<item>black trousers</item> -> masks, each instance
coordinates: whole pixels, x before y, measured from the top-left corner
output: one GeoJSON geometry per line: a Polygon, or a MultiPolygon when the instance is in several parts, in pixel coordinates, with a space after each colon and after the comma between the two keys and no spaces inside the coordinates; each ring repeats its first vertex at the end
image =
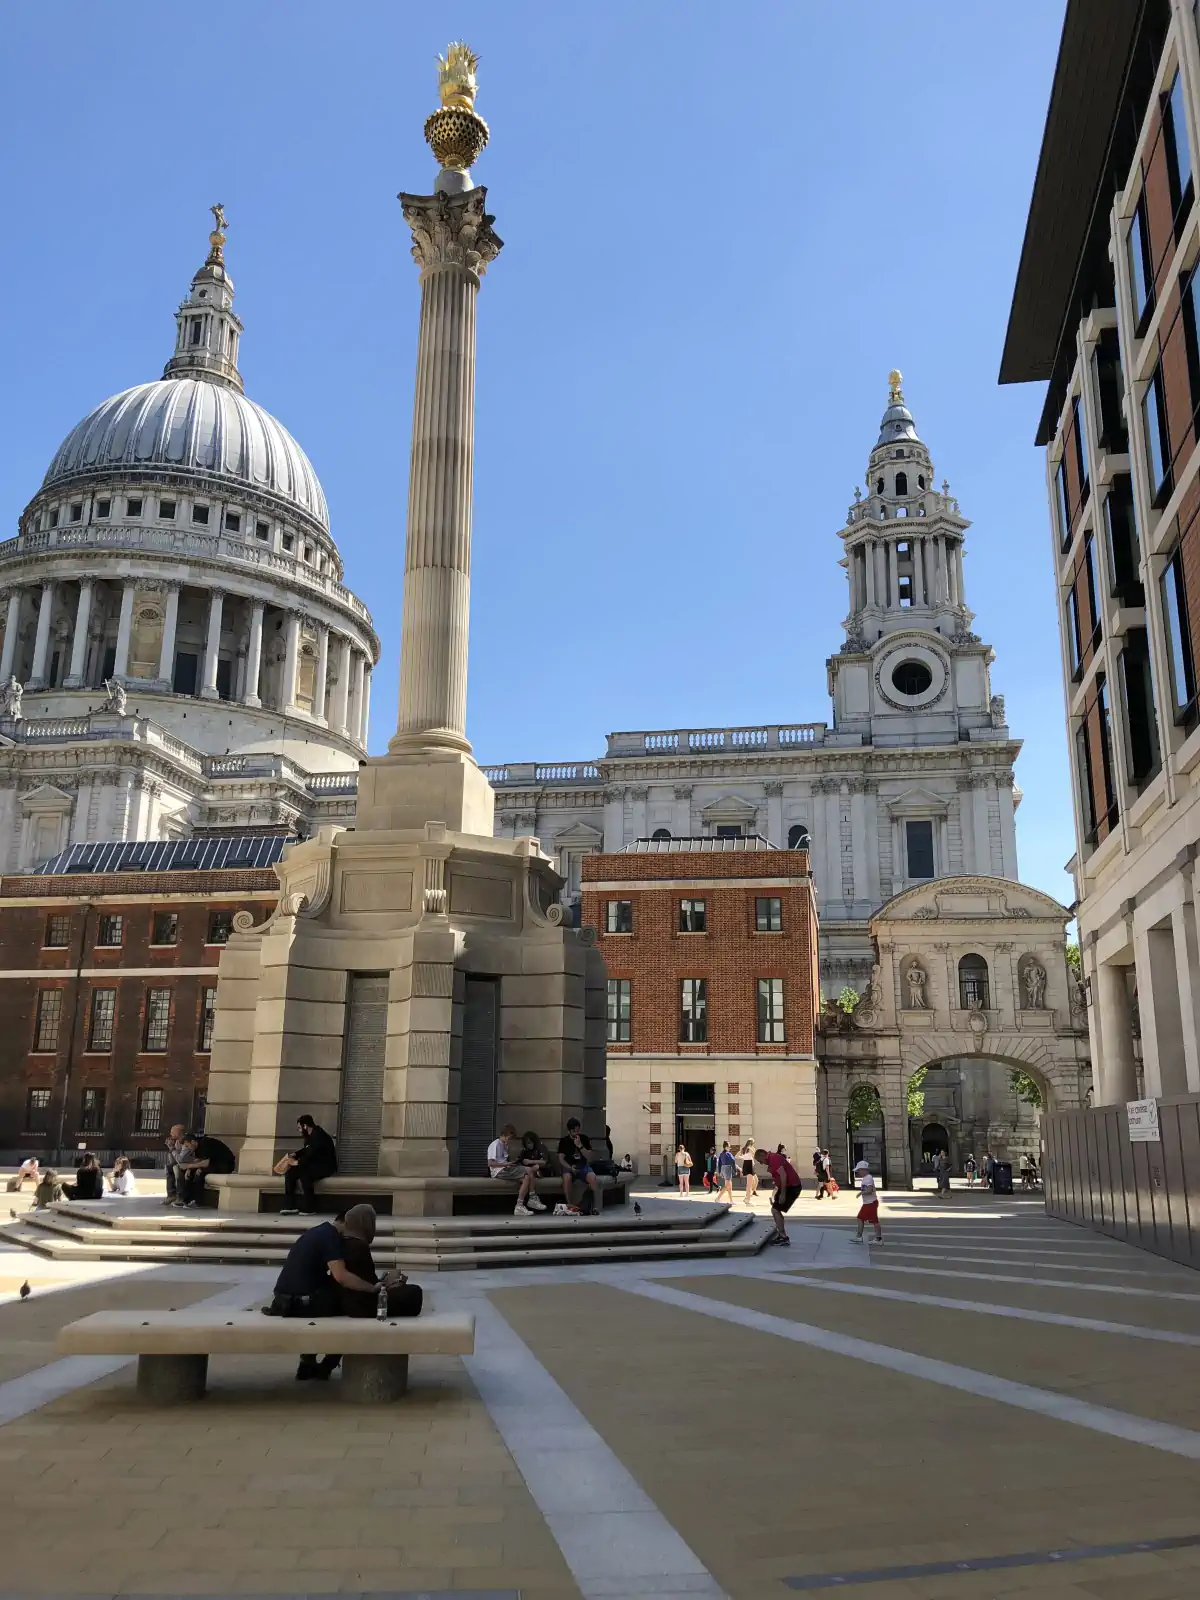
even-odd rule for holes
{"type": "MultiPolygon", "coordinates": [[[[318,1319],[331,1316],[347,1316],[359,1318],[371,1318],[377,1314],[376,1295],[337,1287],[333,1293],[326,1292],[309,1298],[306,1311],[308,1317],[318,1319]]],[[[390,1318],[416,1317],[420,1315],[423,1303],[423,1291],[419,1285],[409,1283],[388,1287],[388,1314],[390,1318]]],[[[319,1362],[316,1352],[300,1355],[301,1368],[318,1365],[331,1372],[340,1364],[341,1355],[327,1353],[319,1362]]],[[[290,1306],[284,1306],[275,1314],[290,1315],[301,1314],[290,1306]]]]}
{"type": "Polygon", "coordinates": [[[178,1174],[177,1191],[177,1198],[185,1203],[200,1202],[205,1189],[206,1168],[198,1168],[182,1171],[178,1174]]]}
{"type": "Polygon", "coordinates": [[[317,1182],[334,1174],[335,1169],[322,1165],[301,1161],[297,1165],[286,1168],[284,1175],[285,1199],[290,1203],[296,1199],[297,1189],[303,1193],[303,1202],[302,1209],[311,1212],[316,1210],[314,1187],[317,1182]]]}

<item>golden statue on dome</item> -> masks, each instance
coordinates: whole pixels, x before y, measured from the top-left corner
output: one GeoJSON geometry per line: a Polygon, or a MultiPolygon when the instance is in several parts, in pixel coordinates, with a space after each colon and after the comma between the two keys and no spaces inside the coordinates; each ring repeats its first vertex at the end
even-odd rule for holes
{"type": "Polygon", "coordinates": [[[223,250],[226,239],[227,223],[223,204],[217,203],[209,207],[214,219],[214,227],[209,236],[210,250],[208,260],[209,264],[223,264],[223,250]]]}
{"type": "Polygon", "coordinates": [[[488,125],[474,110],[477,82],[476,72],[479,58],[464,41],[455,41],[448,45],[445,57],[438,56],[438,84],[441,107],[425,121],[424,135],[442,169],[465,174],[487,144],[489,135],[488,125]]]}
{"type": "Polygon", "coordinates": [[[889,388],[889,404],[902,404],[904,399],[901,386],[902,382],[902,373],[897,369],[892,369],[888,376],[889,388]]]}

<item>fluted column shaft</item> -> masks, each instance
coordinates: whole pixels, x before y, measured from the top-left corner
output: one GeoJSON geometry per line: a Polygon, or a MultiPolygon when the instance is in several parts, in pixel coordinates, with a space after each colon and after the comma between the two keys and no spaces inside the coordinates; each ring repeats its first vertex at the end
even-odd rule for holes
{"type": "Polygon", "coordinates": [[[252,602],[243,700],[247,706],[257,708],[261,706],[259,687],[261,664],[264,609],[265,603],[259,599],[252,602]]]}
{"type": "Polygon", "coordinates": [[[19,588],[15,588],[8,595],[7,612],[3,648],[0,654],[0,684],[7,684],[13,675],[16,648],[18,640],[19,618],[23,591],[19,588]]]}
{"type": "Polygon", "coordinates": [[[485,189],[453,195],[400,196],[414,239],[413,255],[421,269],[421,301],[411,451],[397,732],[389,747],[394,753],[441,749],[470,753],[465,733],[473,461],[476,301],[481,275],[500,248],[484,209],[485,189]]]}
{"type": "Polygon", "coordinates": [[[87,646],[93,596],[93,579],[85,578],[80,581],[80,591],[73,633],[69,670],[63,687],[76,688],[82,685],[86,662],[87,646]]]}
{"type": "Polygon", "coordinates": [[[201,696],[205,698],[219,698],[217,682],[220,643],[223,613],[223,591],[213,590],[210,595],[201,696]]]}
{"type": "Polygon", "coordinates": [[[128,580],[123,584],[114,659],[113,677],[119,679],[127,676],[132,633],[133,612],[136,586],[134,580],[128,580]]]}
{"type": "Polygon", "coordinates": [[[159,681],[173,688],[174,679],[180,586],[175,582],[167,585],[158,671],[159,681]]]}
{"type": "Polygon", "coordinates": [[[318,645],[312,712],[314,718],[324,720],[328,672],[329,646],[329,628],[323,623],[319,623],[317,627],[318,645]]]}
{"type": "Polygon", "coordinates": [[[351,666],[351,642],[347,636],[341,634],[336,640],[338,652],[335,683],[330,708],[330,722],[334,730],[343,734],[348,734],[349,703],[351,666]]]}
{"type": "Polygon", "coordinates": [[[297,612],[292,611],[287,614],[285,637],[284,675],[282,699],[284,712],[290,712],[297,709],[295,702],[298,682],[301,619],[297,612]]]}
{"type": "Polygon", "coordinates": [[[46,685],[51,616],[56,586],[52,579],[43,584],[38,613],[32,668],[28,687],[41,688],[46,685]]]}

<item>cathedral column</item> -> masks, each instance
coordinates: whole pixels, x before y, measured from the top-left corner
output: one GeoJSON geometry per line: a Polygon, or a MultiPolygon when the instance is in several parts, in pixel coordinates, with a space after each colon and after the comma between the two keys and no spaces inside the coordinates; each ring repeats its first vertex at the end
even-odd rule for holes
{"type": "Polygon", "coordinates": [[[16,588],[9,593],[3,647],[0,657],[0,683],[7,684],[12,677],[15,661],[15,653],[18,640],[19,617],[23,593],[22,588],[16,588]]]}
{"type": "Polygon", "coordinates": [[[114,679],[122,679],[127,675],[131,642],[134,600],[136,586],[134,580],[127,580],[123,584],[114,662],[113,675],[114,679]]]}
{"type": "Polygon", "coordinates": [[[956,542],[950,542],[947,548],[949,601],[951,605],[958,606],[962,604],[961,546],[956,542]]]}
{"type": "Polygon", "coordinates": [[[166,586],[165,609],[158,673],[159,682],[169,689],[173,688],[179,604],[181,585],[170,581],[166,586]]]}
{"type": "Polygon", "coordinates": [[[1095,1102],[1102,1105],[1115,1105],[1136,1098],[1136,1066],[1133,1048],[1132,1013],[1127,978],[1127,968],[1107,963],[1098,965],[1095,977],[1095,998],[1099,1024],[1099,1052],[1093,1064],[1095,1071],[1095,1102]]]}
{"type": "Polygon", "coordinates": [[[786,846],[786,839],[784,835],[782,798],[783,794],[783,783],[779,781],[769,781],[764,784],[764,789],[767,799],[767,835],[769,842],[781,847],[786,846]]]}
{"type": "Polygon", "coordinates": [[[866,606],[871,607],[876,604],[875,565],[875,549],[873,541],[868,541],[863,545],[866,600],[866,606]]]}
{"type": "Polygon", "coordinates": [[[259,692],[261,669],[263,624],[265,601],[253,600],[251,606],[250,630],[248,643],[243,703],[249,707],[260,708],[262,703],[259,692]]]}
{"type": "Polygon", "coordinates": [[[80,590],[73,633],[69,669],[63,687],[68,688],[82,687],[86,660],[86,653],[93,598],[94,580],[90,578],[80,580],[80,590]]]}
{"type": "Polygon", "coordinates": [[[344,735],[348,735],[348,721],[350,677],[351,643],[347,636],[341,635],[337,636],[338,657],[335,683],[330,708],[330,723],[334,730],[344,735]]]}
{"type": "Polygon", "coordinates": [[[850,803],[852,854],[853,894],[855,901],[865,901],[869,895],[867,866],[870,847],[866,830],[866,794],[867,780],[855,778],[850,783],[850,803]]]}
{"type": "Polygon", "coordinates": [[[369,659],[365,657],[361,701],[360,726],[359,741],[365,750],[368,743],[371,688],[373,673],[369,659]]]}
{"type": "Polygon", "coordinates": [[[897,608],[899,599],[898,578],[898,564],[897,545],[895,540],[889,539],[886,546],[886,553],[888,577],[887,598],[887,608],[892,609],[897,608]]]}
{"type": "Polygon", "coordinates": [[[363,743],[362,732],[363,713],[365,693],[365,678],[366,658],[362,653],[355,651],[352,656],[352,682],[348,729],[350,737],[357,743],[363,743]]]}
{"type": "Polygon", "coordinates": [[[201,697],[211,699],[219,698],[217,679],[224,596],[222,590],[211,590],[210,595],[201,697]]]}
{"type": "Polygon", "coordinates": [[[919,537],[912,541],[913,561],[913,605],[918,606],[924,606],[927,602],[924,555],[925,540],[919,537]]]}
{"type": "Polygon", "coordinates": [[[298,709],[295,703],[295,697],[297,693],[301,621],[299,613],[290,610],[287,614],[285,637],[285,648],[282,705],[285,714],[292,714],[298,709]]]}
{"type": "Polygon", "coordinates": [[[314,689],[313,709],[312,716],[321,721],[325,721],[325,702],[328,676],[329,630],[326,624],[317,623],[318,653],[314,689]]]}
{"type": "Polygon", "coordinates": [[[53,580],[43,582],[38,612],[32,668],[27,687],[31,689],[43,689],[46,684],[51,616],[56,586],[53,580]]]}
{"type": "Polygon", "coordinates": [[[932,542],[933,556],[933,603],[938,605],[946,603],[947,598],[945,564],[945,549],[943,535],[934,535],[932,542]]]}
{"type": "Polygon", "coordinates": [[[1001,774],[997,784],[997,794],[999,806],[1002,857],[999,874],[1018,882],[1014,797],[1013,790],[1014,780],[1012,772],[1001,774]]]}

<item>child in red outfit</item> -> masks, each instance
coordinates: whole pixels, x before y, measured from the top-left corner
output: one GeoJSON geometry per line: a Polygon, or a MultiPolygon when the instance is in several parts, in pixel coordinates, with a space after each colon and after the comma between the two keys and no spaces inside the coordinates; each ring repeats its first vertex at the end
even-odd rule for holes
{"type": "Polygon", "coordinates": [[[875,1181],[866,1162],[862,1161],[855,1166],[854,1175],[859,1182],[860,1200],[860,1208],[857,1214],[858,1227],[855,1237],[856,1242],[862,1241],[865,1223],[869,1222],[874,1226],[875,1242],[882,1242],[882,1232],[879,1217],[879,1199],[875,1181]]]}

